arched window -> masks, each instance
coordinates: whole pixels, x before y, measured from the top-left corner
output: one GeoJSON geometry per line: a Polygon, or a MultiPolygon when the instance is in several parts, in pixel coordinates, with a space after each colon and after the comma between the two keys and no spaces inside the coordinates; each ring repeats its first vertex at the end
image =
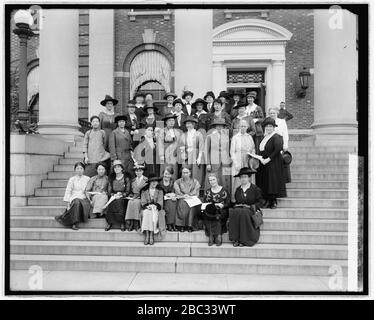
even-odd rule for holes
{"type": "Polygon", "coordinates": [[[151,81],[147,81],[139,86],[136,92],[142,93],[144,94],[151,93],[153,97],[153,100],[157,101],[158,100],[163,100],[163,98],[166,93],[165,89],[164,88],[158,81],[150,80],[151,81]]]}

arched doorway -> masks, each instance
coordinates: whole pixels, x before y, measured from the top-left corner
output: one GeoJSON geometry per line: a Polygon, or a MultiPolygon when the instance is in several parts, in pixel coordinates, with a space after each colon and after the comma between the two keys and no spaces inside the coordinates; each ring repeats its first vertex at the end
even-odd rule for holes
{"type": "Polygon", "coordinates": [[[160,82],[154,80],[150,80],[143,83],[137,88],[136,93],[141,93],[146,94],[150,93],[153,97],[153,101],[154,105],[160,109],[165,103],[163,99],[166,93],[166,91],[164,87],[160,82]]]}

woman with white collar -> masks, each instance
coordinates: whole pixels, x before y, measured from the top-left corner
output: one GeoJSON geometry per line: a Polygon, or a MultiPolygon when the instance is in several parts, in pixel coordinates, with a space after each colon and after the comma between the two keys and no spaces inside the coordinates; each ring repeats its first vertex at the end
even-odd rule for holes
{"type": "Polygon", "coordinates": [[[257,97],[257,93],[254,91],[249,91],[246,97],[247,106],[246,104],[246,111],[247,115],[252,117],[255,124],[256,132],[254,136],[253,136],[256,148],[257,153],[258,151],[258,146],[263,136],[263,132],[261,124],[264,118],[264,115],[261,107],[254,103],[254,101],[257,97]]]}
{"type": "Polygon", "coordinates": [[[264,131],[264,137],[260,143],[259,148],[259,154],[262,158],[260,161],[260,166],[257,171],[256,178],[257,186],[260,187],[263,192],[264,198],[267,202],[266,206],[272,209],[277,208],[277,202],[276,198],[282,197],[286,197],[286,191],[284,174],[283,159],[281,153],[283,149],[283,137],[276,133],[275,129],[277,126],[274,119],[267,117],[262,123],[264,131]]]}
{"type": "Polygon", "coordinates": [[[114,106],[118,104],[118,100],[111,97],[112,96],[106,95],[104,100],[103,100],[99,103],[106,108],[105,109],[99,113],[99,117],[100,121],[101,129],[105,131],[105,150],[109,152],[109,138],[111,133],[116,127],[115,117],[119,114],[116,114],[114,110],[114,106]]]}

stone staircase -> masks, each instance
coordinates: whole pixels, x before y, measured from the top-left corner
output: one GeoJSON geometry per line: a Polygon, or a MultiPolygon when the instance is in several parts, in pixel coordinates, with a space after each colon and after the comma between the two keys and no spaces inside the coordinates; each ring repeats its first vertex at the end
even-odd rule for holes
{"type": "Polygon", "coordinates": [[[290,150],[293,155],[293,162],[291,166],[292,183],[288,184],[288,198],[280,199],[276,210],[265,209],[260,241],[255,247],[233,248],[228,239],[228,234],[224,234],[224,244],[220,247],[208,247],[206,237],[202,231],[189,233],[168,232],[163,242],[156,242],[154,246],[144,246],[140,235],[135,232],[122,232],[118,230],[104,231],[105,219],[89,220],[88,224],[82,224],[77,232],[63,227],[53,219],[65,209],[62,199],[68,178],[73,175],[73,164],[82,159],[82,141],[77,141],[65,154],[48,174],[48,179],[41,181],[41,187],[35,190],[35,197],[28,197],[28,205],[24,207],[15,207],[11,209],[11,230],[10,237],[12,270],[26,270],[32,265],[39,265],[45,270],[152,272],[258,274],[329,276],[330,267],[340,266],[346,276],[348,251],[348,154],[355,149],[347,147],[314,147],[312,140],[290,141],[290,150]]]}

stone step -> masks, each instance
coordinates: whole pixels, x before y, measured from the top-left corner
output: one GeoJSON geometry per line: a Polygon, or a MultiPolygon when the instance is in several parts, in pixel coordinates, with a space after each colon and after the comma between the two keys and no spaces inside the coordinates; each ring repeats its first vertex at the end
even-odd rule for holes
{"type": "Polygon", "coordinates": [[[46,180],[42,180],[42,188],[66,188],[68,181],[68,179],[55,180],[51,180],[45,179],[46,180]]]}
{"type": "Polygon", "coordinates": [[[73,169],[74,168],[73,165],[54,165],[54,167],[53,171],[56,172],[71,172],[73,169]]]}
{"type": "Polygon", "coordinates": [[[289,151],[292,153],[293,159],[304,160],[348,160],[349,158],[349,153],[309,153],[303,152],[305,153],[299,152],[295,152],[289,151]]]}
{"type": "Polygon", "coordinates": [[[319,180],[312,181],[296,180],[292,178],[292,182],[288,183],[286,186],[288,190],[293,189],[303,190],[304,189],[330,189],[328,188],[335,189],[347,189],[348,187],[348,181],[326,181],[322,180],[318,181],[319,180]]]}
{"type": "Polygon", "coordinates": [[[85,149],[83,145],[84,144],[78,144],[74,146],[70,146],[69,148],[69,152],[74,153],[83,153],[83,152],[85,149]]]}
{"type": "Polygon", "coordinates": [[[335,165],[314,165],[310,164],[304,165],[296,165],[292,163],[291,166],[291,174],[294,172],[299,172],[301,171],[311,173],[317,172],[322,173],[344,173],[348,174],[350,168],[346,165],[339,165],[341,166],[335,165]]]}
{"type": "MultiPolygon", "coordinates": [[[[345,276],[347,272],[347,260],[341,260],[296,259],[284,259],[234,258],[174,257],[119,256],[55,255],[24,255],[12,254],[10,257],[10,270],[28,270],[31,265],[37,265],[46,271],[78,271],[133,272],[169,272],[188,273],[255,274],[300,275],[331,276],[331,268],[337,266],[341,267],[342,274],[345,276]]],[[[234,248],[240,250],[244,248],[234,248]]]]}
{"type": "Polygon", "coordinates": [[[337,208],[339,209],[348,208],[348,199],[324,199],[312,198],[314,199],[306,198],[279,198],[278,201],[278,207],[281,208],[289,207],[296,208],[337,208]]]}
{"type": "MultiPolygon", "coordinates": [[[[74,171],[66,172],[55,172],[51,171],[53,172],[48,172],[47,176],[48,178],[48,180],[64,180],[68,179],[73,176],[75,175],[75,173],[74,171]]],[[[72,168],[73,170],[73,167],[72,168]]]]}
{"type": "Polygon", "coordinates": [[[205,273],[210,274],[219,273],[242,274],[254,274],[303,275],[326,276],[331,276],[332,267],[340,267],[343,275],[347,275],[347,261],[343,260],[322,260],[300,259],[265,259],[243,258],[238,258],[234,259],[230,258],[207,258],[181,257],[177,259],[176,268],[176,272],[181,273],[205,273]]]}
{"type": "Polygon", "coordinates": [[[64,158],[77,158],[81,160],[79,161],[82,161],[84,156],[83,151],[81,152],[65,152],[64,154],[64,158]]]}
{"type": "Polygon", "coordinates": [[[59,160],[59,164],[64,165],[69,165],[74,166],[74,164],[80,161],[82,161],[82,157],[78,157],[76,158],[60,158],[59,160]]]}
{"type": "Polygon", "coordinates": [[[355,152],[355,147],[349,146],[315,146],[293,145],[293,146],[289,148],[291,153],[292,153],[292,149],[294,152],[322,152],[326,153],[337,152],[346,153],[355,152]]]}
{"type": "Polygon", "coordinates": [[[340,189],[296,189],[288,188],[287,191],[287,195],[291,198],[325,198],[329,199],[334,198],[348,198],[348,190],[340,189]]]}
{"type": "Polygon", "coordinates": [[[138,242],[112,242],[108,241],[104,242],[92,241],[48,241],[10,240],[10,250],[11,254],[17,254],[28,255],[32,254],[41,255],[48,255],[52,254],[65,255],[75,255],[120,256],[129,256],[186,257],[202,257],[261,258],[286,259],[332,259],[343,260],[347,259],[347,254],[348,250],[346,245],[310,245],[288,244],[258,244],[251,248],[237,248],[240,250],[233,250],[232,244],[226,243],[219,247],[216,246],[210,247],[205,243],[162,242],[157,242],[152,246],[147,246],[138,242]]]}
{"type": "Polygon", "coordinates": [[[65,193],[65,188],[38,188],[36,189],[35,190],[35,196],[37,197],[41,196],[42,197],[48,196],[47,197],[53,196],[54,197],[63,197],[65,193]]]}
{"type": "Polygon", "coordinates": [[[295,159],[294,157],[291,166],[301,166],[305,165],[310,166],[339,166],[348,167],[349,163],[349,159],[316,159],[300,158],[296,157],[295,159]]]}
{"type": "MultiPolygon", "coordinates": [[[[38,228],[11,228],[10,239],[15,240],[43,240],[47,241],[54,240],[85,241],[112,241],[139,242],[143,242],[143,235],[136,232],[122,232],[118,229],[114,229],[107,232],[101,229],[86,228],[75,231],[68,228],[38,228]]],[[[348,242],[348,236],[347,232],[332,232],[300,231],[261,231],[259,243],[282,244],[315,244],[346,245],[348,242]]],[[[163,241],[168,242],[207,243],[208,239],[205,235],[205,231],[197,231],[192,233],[184,232],[167,232],[163,241]]],[[[223,243],[229,243],[228,232],[223,235],[223,243]]]]}
{"type": "MultiPolygon", "coordinates": [[[[324,208],[320,209],[310,208],[278,208],[277,210],[267,209],[263,209],[264,215],[266,218],[283,219],[281,218],[290,219],[348,219],[348,209],[338,209],[324,208]]],[[[17,207],[11,208],[11,215],[22,216],[48,216],[53,217],[60,214],[65,210],[66,206],[26,206],[22,207],[17,207]]]]}
{"type": "MultiPolygon", "coordinates": [[[[273,219],[264,217],[264,223],[261,229],[264,230],[301,231],[335,231],[346,232],[348,227],[347,220],[341,220],[335,219],[331,220],[327,219],[273,219]]],[[[39,227],[44,228],[64,228],[64,226],[58,223],[53,217],[47,216],[11,216],[11,227],[20,228],[26,228],[28,227],[35,228],[39,227]]],[[[105,219],[90,219],[85,223],[81,223],[77,226],[81,228],[91,228],[104,229],[106,225],[105,219]]]]}
{"type": "Polygon", "coordinates": [[[291,179],[307,181],[319,180],[332,181],[348,181],[348,172],[346,173],[337,172],[331,173],[332,172],[326,173],[328,172],[314,171],[310,172],[304,171],[293,171],[291,167],[291,179]]]}

